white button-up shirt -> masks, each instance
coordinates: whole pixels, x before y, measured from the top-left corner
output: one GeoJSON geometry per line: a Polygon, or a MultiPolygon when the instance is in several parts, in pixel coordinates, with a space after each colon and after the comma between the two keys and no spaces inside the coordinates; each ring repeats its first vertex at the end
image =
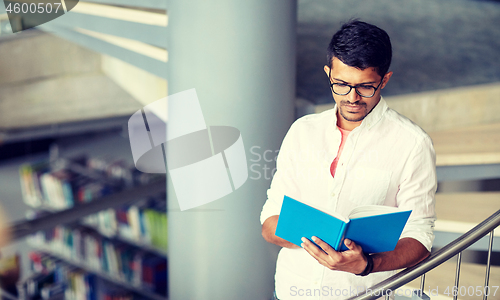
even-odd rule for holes
{"type": "MultiPolygon", "coordinates": [[[[267,194],[268,198],[262,210],[260,220],[262,224],[270,216],[279,215],[284,195],[288,196],[324,211],[339,213],[347,217],[352,208],[362,205],[385,205],[413,211],[400,238],[410,237],[419,241],[430,251],[434,237],[436,177],[435,154],[430,137],[419,127],[387,106],[383,98],[360,124],[348,136],[336,169],[335,178],[331,176],[330,165],[337,155],[341,141],[341,133],[337,127],[337,106],[323,113],[305,116],[294,122],[283,141],[277,160],[277,169],[267,194]]],[[[330,270],[320,264],[302,248],[298,249],[282,248],[278,257],[275,278],[275,285],[277,296],[280,300],[293,299],[342,299],[368,292],[368,288],[395,273],[395,271],[373,273],[363,278],[350,273],[330,270]]]]}

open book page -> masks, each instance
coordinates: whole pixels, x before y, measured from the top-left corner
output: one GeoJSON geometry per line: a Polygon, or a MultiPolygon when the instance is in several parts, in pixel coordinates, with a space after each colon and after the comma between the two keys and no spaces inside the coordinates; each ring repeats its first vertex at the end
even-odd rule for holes
{"type": "Polygon", "coordinates": [[[307,203],[304,203],[320,211],[336,218],[346,223],[348,223],[350,218],[342,215],[340,213],[329,210],[322,207],[314,206],[307,203]]]}
{"type": "Polygon", "coordinates": [[[368,205],[364,206],[361,206],[353,209],[349,214],[349,219],[352,219],[365,217],[385,214],[398,212],[402,211],[399,208],[380,205],[368,205]]]}

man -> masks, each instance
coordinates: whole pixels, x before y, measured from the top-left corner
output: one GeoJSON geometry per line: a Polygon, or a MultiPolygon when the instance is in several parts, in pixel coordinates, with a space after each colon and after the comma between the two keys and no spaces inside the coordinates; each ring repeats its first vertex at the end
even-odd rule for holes
{"type": "Polygon", "coordinates": [[[373,25],[358,21],[352,21],[345,24],[333,37],[328,48],[328,64],[323,68],[329,79],[333,97],[336,104],[334,108],[325,112],[300,118],[291,127],[282,144],[277,161],[277,169],[261,214],[262,234],[266,241],[283,247],[278,256],[275,278],[275,298],[283,300],[290,299],[342,299],[361,294],[368,288],[395,273],[397,269],[413,266],[428,256],[434,237],[432,230],[435,220],[434,197],[436,188],[435,155],[431,140],[423,130],[406,118],[389,108],[379,93],[387,84],[393,73],[388,71],[392,55],[390,39],[385,31],[373,25]],[[349,251],[337,252],[316,237],[303,237],[302,248],[274,235],[284,194],[314,207],[346,216],[354,208],[361,205],[385,205],[413,211],[394,251],[368,255],[360,247],[350,240],[344,241],[349,251]]]}

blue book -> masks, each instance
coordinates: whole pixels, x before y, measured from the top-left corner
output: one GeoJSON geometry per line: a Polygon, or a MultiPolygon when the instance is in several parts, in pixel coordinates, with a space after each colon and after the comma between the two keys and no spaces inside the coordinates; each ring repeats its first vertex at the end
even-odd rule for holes
{"type": "Polygon", "coordinates": [[[397,208],[388,206],[374,205],[361,206],[353,209],[347,218],[342,216],[329,214],[286,196],[285,195],[280,214],[275,235],[284,239],[298,246],[302,243],[301,238],[306,236],[310,241],[312,236],[316,236],[324,241],[337,251],[343,251],[348,250],[344,243],[344,239],[349,239],[360,245],[365,253],[375,253],[395,250],[394,249],[397,243],[407,221],[411,213],[411,210],[403,211],[397,208]]]}

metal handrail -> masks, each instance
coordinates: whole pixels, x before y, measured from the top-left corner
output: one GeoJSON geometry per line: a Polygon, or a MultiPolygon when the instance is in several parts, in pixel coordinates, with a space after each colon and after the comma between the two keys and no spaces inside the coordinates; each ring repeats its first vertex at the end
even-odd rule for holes
{"type": "Polygon", "coordinates": [[[386,295],[407,283],[428,272],[464,250],[489,233],[493,231],[496,227],[500,225],[500,210],[499,210],[493,214],[475,227],[437,251],[418,264],[404,270],[369,288],[370,293],[367,293],[349,298],[348,300],[366,300],[377,299],[382,295],[386,295]]]}

